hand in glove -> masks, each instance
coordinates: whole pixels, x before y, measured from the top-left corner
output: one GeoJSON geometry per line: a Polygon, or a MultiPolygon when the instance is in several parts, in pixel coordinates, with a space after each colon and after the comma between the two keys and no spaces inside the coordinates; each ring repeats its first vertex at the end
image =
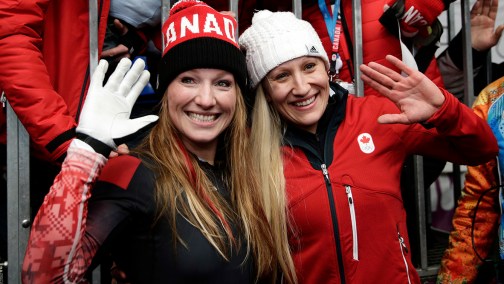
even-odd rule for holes
{"type": "Polygon", "coordinates": [[[111,150],[116,148],[118,143],[123,139],[138,132],[157,120],[158,116],[154,115],[150,115],[134,119],[130,119],[131,111],[136,100],[148,82],[150,75],[148,71],[144,69],[145,64],[143,60],[136,60],[130,70],[131,62],[129,59],[124,58],[119,63],[105,85],[103,86],[104,77],[108,67],[108,62],[102,59],[93,74],[87,96],[80,117],[79,123],[76,130],[77,134],[77,138],[87,143],[97,152],[108,157],[111,150]]]}
{"type": "Polygon", "coordinates": [[[431,34],[430,27],[433,25],[437,18],[446,7],[453,0],[431,0],[427,1],[411,0],[389,0],[387,4],[385,4],[384,9],[385,13],[389,8],[393,9],[387,13],[392,13],[399,19],[402,35],[406,37],[413,38],[418,34],[422,37],[426,37],[431,34]]]}

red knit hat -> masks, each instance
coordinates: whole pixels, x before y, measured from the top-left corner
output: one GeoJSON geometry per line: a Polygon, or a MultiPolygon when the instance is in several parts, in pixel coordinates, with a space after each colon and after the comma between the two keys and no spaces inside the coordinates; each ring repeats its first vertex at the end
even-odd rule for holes
{"type": "Polygon", "coordinates": [[[162,29],[164,39],[163,54],[158,81],[158,92],[164,93],[170,82],[179,74],[188,70],[199,68],[212,68],[225,70],[231,72],[242,89],[246,86],[247,73],[244,54],[240,51],[235,35],[238,22],[231,16],[222,14],[201,1],[195,0],[181,0],[171,7],[169,16],[162,29]]]}

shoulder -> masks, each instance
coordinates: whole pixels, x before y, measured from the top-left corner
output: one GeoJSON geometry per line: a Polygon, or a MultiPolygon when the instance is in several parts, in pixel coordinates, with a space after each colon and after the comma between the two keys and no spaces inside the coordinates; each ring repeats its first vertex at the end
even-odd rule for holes
{"type": "Polygon", "coordinates": [[[123,189],[127,189],[136,172],[141,166],[142,161],[136,157],[128,155],[121,155],[123,156],[116,157],[109,160],[103,169],[97,182],[102,182],[114,184],[123,189]]]}
{"type": "Polygon", "coordinates": [[[156,181],[154,172],[147,167],[139,158],[128,155],[124,155],[110,159],[103,169],[93,189],[92,198],[95,201],[105,200],[109,202],[120,202],[122,207],[130,207],[143,212],[149,212],[153,209],[155,184],[156,181]]]}
{"type": "Polygon", "coordinates": [[[474,111],[481,117],[485,119],[487,116],[492,105],[497,105],[493,109],[499,113],[495,113],[500,117],[501,112],[504,108],[503,104],[504,84],[504,77],[501,78],[491,83],[480,92],[473,105],[474,111]]]}
{"type": "Polygon", "coordinates": [[[153,194],[156,179],[153,171],[145,165],[143,161],[136,157],[128,155],[124,155],[110,159],[103,169],[93,190],[93,195],[98,196],[105,196],[109,197],[113,196],[122,198],[143,199],[153,194]]]}

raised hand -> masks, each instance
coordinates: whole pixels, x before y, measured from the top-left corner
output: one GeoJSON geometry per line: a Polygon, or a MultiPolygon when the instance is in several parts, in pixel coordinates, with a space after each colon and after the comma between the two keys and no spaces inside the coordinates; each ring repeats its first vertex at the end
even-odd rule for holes
{"type": "Polygon", "coordinates": [[[129,59],[123,58],[119,63],[105,85],[103,86],[104,77],[108,67],[107,61],[101,60],[92,77],[90,85],[77,128],[77,137],[90,145],[95,151],[100,153],[107,157],[112,149],[116,149],[118,142],[123,138],[133,134],[146,127],[157,120],[159,116],[153,115],[141,117],[134,119],[130,119],[131,111],[136,100],[149,80],[149,72],[144,70],[145,64],[142,60],[136,60],[130,70],[131,62],[129,59]]]}
{"type": "Polygon", "coordinates": [[[491,48],[497,44],[501,36],[504,29],[504,25],[502,25],[495,27],[496,18],[498,9],[498,2],[501,0],[478,0],[471,10],[471,43],[473,48],[479,51],[485,51],[491,48]]]}
{"type": "Polygon", "coordinates": [[[361,65],[360,69],[362,73],[361,79],[371,87],[395,103],[401,113],[395,114],[383,114],[378,119],[378,123],[396,123],[409,124],[426,121],[441,107],[444,102],[445,98],[440,89],[429,79],[422,73],[409,67],[396,57],[387,54],[386,59],[400,70],[404,73],[404,76],[391,69],[375,62],[371,62],[367,65],[361,65]]]}

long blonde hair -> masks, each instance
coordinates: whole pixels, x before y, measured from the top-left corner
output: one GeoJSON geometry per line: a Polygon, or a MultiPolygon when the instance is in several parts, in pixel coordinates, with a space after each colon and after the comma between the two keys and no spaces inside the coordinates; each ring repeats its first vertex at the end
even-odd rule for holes
{"type": "Polygon", "coordinates": [[[256,175],[252,168],[252,159],[246,123],[246,109],[240,88],[236,84],[237,92],[236,110],[228,129],[220,137],[227,152],[225,156],[225,172],[224,177],[231,194],[231,206],[227,204],[217,191],[212,190],[213,185],[194,157],[187,154],[186,148],[182,144],[178,133],[169,117],[167,95],[166,93],[160,105],[159,121],[135,152],[144,157],[146,161],[150,161],[150,166],[157,175],[156,186],[156,200],[158,208],[158,218],[168,218],[175,240],[185,245],[177,232],[176,217],[178,213],[194,226],[199,229],[212,246],[217,250],[222,257],[228,260],[233,247],[239,246],[241,241],[245,241],[247,245],[247,258],[252,253],[257,271],[257,279],[275,279],[279,270],[278,264],[282,256],[277,254],[276,245],[263,208],[263,202],[256,175]],[[229,222],[235,224],[243,236],[243,240],[236,239],[229,227],[229,222]]]}
{"type": "Polygon", "coordinates": [[[284,274],[284,280],[289,283],[296,283],[297,281],[294,265],[289,246],[287,233],[288,229],[287,204],[286,200],[285,179],[283,171],[282,152],[281,153],[283,127],[279,114],[267,101],[263,86],[259,84],[256,91],[254,105],[251,117],[252,122],[250,139],[254,165],[258,172],[262,190],[261,192],[264,201],[266,214],[270,223],[274,238],[274,245],[278,255],[282,257],[280,265],[284,274]]]}

